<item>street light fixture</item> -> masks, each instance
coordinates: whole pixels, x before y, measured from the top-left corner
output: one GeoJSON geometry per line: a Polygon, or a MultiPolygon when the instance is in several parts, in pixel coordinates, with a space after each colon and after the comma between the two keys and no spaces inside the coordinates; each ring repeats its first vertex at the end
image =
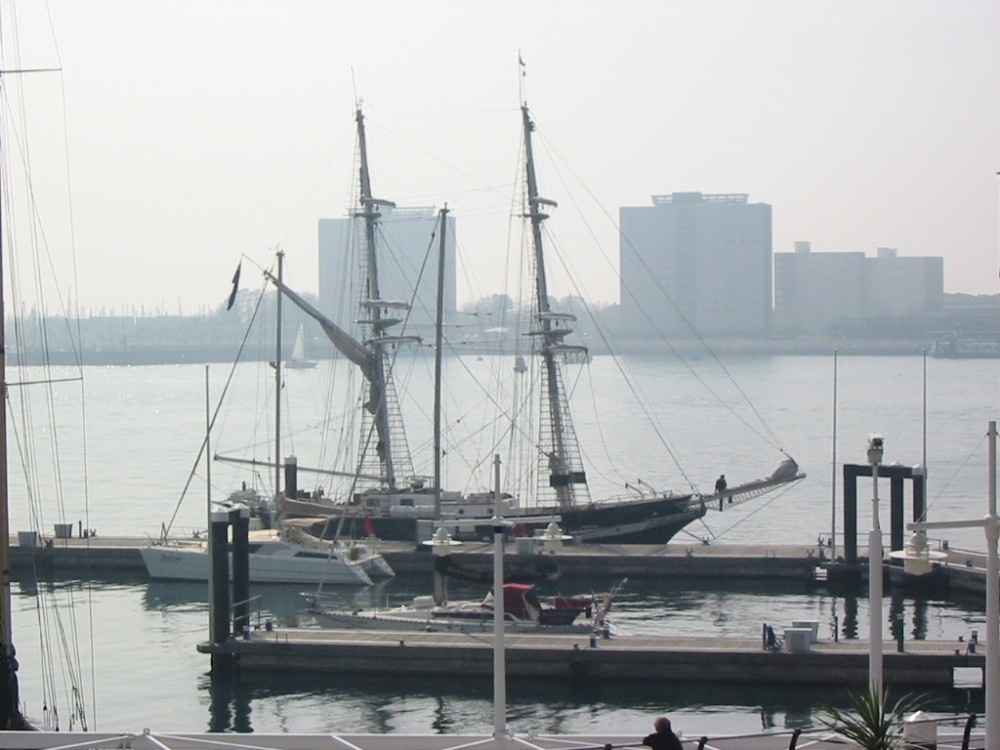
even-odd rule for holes
{"type": "Polygon", "coordinates": [[[882,565],[883,557],[882,540],[879,519],[878,492],[878,467],[882,463],[884,438],[877,434],[869,434],[867,456],[872,469],[873,485],[872,508],[872,527],[869,533],[868,547],[869,563],[869,605],[871,610],[869,620],[869,676],[872,693],[878,695],[882,689],[883,660],[882,627],[883,573],[882,565]]]}

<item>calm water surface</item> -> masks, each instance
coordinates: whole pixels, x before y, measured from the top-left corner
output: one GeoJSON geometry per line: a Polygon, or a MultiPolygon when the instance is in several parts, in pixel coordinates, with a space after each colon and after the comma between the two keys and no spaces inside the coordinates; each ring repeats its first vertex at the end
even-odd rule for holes
{"type": "MultiPolygon", "coordinates": [[[[884,434],[887,462],[923,463],[925,365],[930,518],[980,518],[986,510],[986,422],[997,417],[997,362],[868,357],[838,358],[837,439],[833,436],[833,357],[745,357],[725,364],[754,407],[747,407],[725,375],[701,360],[690,369],[670,359],[633,358],[621,362],[633,375],[658,426],[646,423],[610,357],[600,357],[572,378],[574,416],[595,498],[624,491],[626,483],[709,490],[720,471],[733,483],[769,474],[787,451],[810,474],[806,480],[780,495],[709,516],[681,544],[712,538],[717,543],[811,543],[830,531],[835,463],[864,462],[867,433],[884,434]]],[[[194,649],[208,630],[204,585],[133,580],[15,586],[15,637],[21,663],[22,698],[35,713],[45,667],[37,634],[49,627],[36,604],[36,592],[74,614],[91,728],[329,732],[488,732],[492,725],[491,684],[459,679],[391,681],[336,674],[319,680],[292,675],[245,678],[233,684],[214,683],[207,675],[208,660],[194,649]]],[[[183,531],[206,526],[205,468],[199,468],[181,502],[205,429],[205,367],[193,366],[85,368],[83,383],[63,383],[52,389],[60,412],[56,434],[42,424],[15,428],[15,441],[38,446],[37,487],[30,493],[15,481],[11,529],[50,528],[57,522],[79,522],[103,535],[155,535],[163,522],[183,531]],[[61,455],[63,491],[56,489],[46,454],[61,455]],[[83,477],[81,418],[86,405],[86,483],[83,477]]],[[[508,687],[511,726],[518,732],[647,731],[653,714],[668,711],[687,735],[808,725],[819,703],[837,698],[821,691],[682,685],[643,686],[514,682],[508,687]]],[[[825,637],[867,635],[867,601],[785,588],[696,588],[674,583],[629,582],[614,609],[623,632],[756,637],[763,621],[818,620],[825,637]]],[[[510,361],[486,357],[449,361],[447,487],[488,488],[488,459],[495,452],[513,469],[502,434],[484,426],[499,397],[473,384],[510,368],[510,361]]],[[[333,438],[346,428],[346,412],[337,411],[339,374],[323,362],[315,371],[288,372],[283,393],[285,452],[294,452],[302,465],[334,465],[338,453],[333,438]]],[[[234,377],[235,402],[220,410],[211,449],[265,459],[273,456],[273,383],[253,365],[240,365],[234,377]]],[[[887,623],[898,614],[905,638],[956,639],[982,627],[983,604],[974,600],[929,601],[886,597],[887,623]]],[[[429,474],[429,423],[421,404],[431,403],[427,363],[415,358],[401,393],[417,470],[429,474]]],[[[267,615],[284,624],[314,625],[302,612],[298,587],[269,587],[259,590],[267,615]]],[[[430,593],[430,581],[403,579],[343,595],[359,605],[430,593]]],[[[245,470],[213,462],[212,483],[216,500],[248,478],[245,470]]],[[[592,580],[562,581],[544,593],[607,590],[616,580],[612,573],[592,580]]],[[[982,532],[957,530],[947,535],[952,546],[983,549],[982,532]]],[[[209,370],[213,405],[229,373],[220,365],[209,370]]],[[[963,711],[967,695],[940,696],[942,709],[963,711]]],[[[864,501],[859,529],[871,526],[864,501]]],[[[274,482],[265,472],[257,481],[267,488],[274,482]]],[[[63,658],[49,649],[48,661],[63,658]]]]}

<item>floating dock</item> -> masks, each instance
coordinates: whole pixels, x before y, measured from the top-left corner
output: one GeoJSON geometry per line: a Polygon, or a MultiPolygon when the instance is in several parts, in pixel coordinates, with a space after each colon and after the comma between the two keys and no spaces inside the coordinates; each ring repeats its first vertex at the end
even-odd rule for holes
{"type": "MultiPolygon", "coordinates": [[[[784,683],[863,687],[868,681],[868,641],[816,641],[815,634],[807,647],[765,650],[762,639],[733,639],[624,636],[608,638],[549,634],[509,634],[506,640],[506,665],[509,676],[626,680],[659,679],[729,683],[784,683]]],[[[250,670],[356,671],[390,674],[402,673],[483,676],[493,675],[492,633],[441,633],[315,629],[279,629],[266,626],[198,644],[198,650],[223,663],[250,670]]],[[[504,559],[506,571],[537,564],[540,558],[554,561],[562,575],[592,575],[597,569],[636,579],[782,581],[822,585],[816,574],[828,565],[821,547],[798,545],[680,545],[567,545],[555,555],[521,554],[516,543],[508,545],[504,559]]],[[[146,575],[139,551],[150,542],[140,538],[53,538],[42,545],[16,545],[11,549],[14,576],[33,568],[41,574],[79,579],[146,575]]],[[[951,642],[907,641],[905,654],[897,651],[895,642],[887,641],[883,649],[885,679],[889,684],[953,687],[957,668],[985,668],[984,652],[971,652],[951,642]]],[[[981,553],[953,550],[940,568],[963,590],[985,589],[981,553]]],[[[384,556],[399,573],[432,574],[434,556],[410,543],[382,543],[384,556]]],[[[459,553],[464,564],[490,569],[493,556],[492,544],[466,545],[459,553]]]]}
{"type": "MultiPolygon", "coordinates": [[[[614,575],[638,580],[643,578],[754,580],[784,580],[807,582],[815,580],[815,570],[822,561],[820,547],[804,545],[717,545],[673,543],[669,545],[566,545],[556,554],[525,554],[515,540],[507,544],[503,566],[508,573],[531,572],[539,568],[554,567],[565,576],[593,575],[595,570],[614,571],[614,575]]],[[[15,574],[33,569],[44,575],[80,578],[147,574],[139,550],[151,543],[148,539],[133,537],[46,538],[42,544],[27,546],[12,541],[12,567],[15,574]]],[[[384,557],[398,573],[422,573],[430,577],[433,572],[433,556],[427,548],[417,549],[414,544],[403,542],[380,542],[384,557]]],[[[465,565],[492,571],[493,545],[489,542],[465,545],[453,553],[465,565]]]]}
{"type": "MultiPolygon", "coordinates": [[[[510,677],[552,678],[562,680],[707,682],[751,684],[789,684],[864,687],[869,679],[868,641],[814,641],[796,651],[769,651],[760,640],[628,636],[591,639],[588,635],[508,634],[505,639],[506,674],[510,677]]],[[[257,671],[288,670],[328,674],[333,672],[488,677],[493,676],[493,634],[486,633],[292,629],[257,629],[218,644],[199,643],[198,651],[229,661],[238,668],[257,671]]],[[[971,653],[944,642],[911,641],[906,644],[906,653],[896,652],[892,641],[884,644],[884,680],[891,685],[952,688],[957,668],[985,668],[985,657],[981,650],[971,653]]]]}
{"type": "MultiPolygon", "coordinates": [[[[541,567],[555,567],[564,576],[592,576],[596,569],[635,579],[778,581],[801,582],[805,585],[833,585],[841,581],[854,586],[867,575],[867,563],[853,566],[827,559],[828,550],[820,545],[762,545],[686,543],[677,541],[668,545],[566,545],[556,554],[521,554],[515,541],[505,549],[504,566],[509,573],[529,573],[541,567]]],[[[146,537],[93,537],[47,538],[40,544],[24,545],[12,536],[11,563],[15,577],[33,569],[42,577],[100,578],[147,575],[139,550],[151,543],[146,537]]],[[[985,553],[951,548],[936,566],[933,584],[949,591],[985,595],[985,553]]],[[[383,555],[398,573],[433,573],[433,556],[426,548],[418,550],[414,544],[402,542],[380,542],[383,555]]],[[[453,553],[466,565],[492,570],[492,542],[466,545],[453,553]]],[[[886,565],[892,583],[906,583],[900,567],[886,565]]]]}

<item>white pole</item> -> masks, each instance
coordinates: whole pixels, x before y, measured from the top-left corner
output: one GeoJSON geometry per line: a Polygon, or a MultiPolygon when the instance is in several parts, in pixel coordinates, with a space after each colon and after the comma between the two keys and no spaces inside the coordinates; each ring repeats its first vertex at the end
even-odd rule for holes
{"type": "Polygon", "coordinates": [[[205,447],[206,469],[206,492],[207,528],[208,534],[206,541],[209,572],[207,578],[209,601],[213,603],[209,608],[209,632],[214,635],[215,609],[214,605],[214,572],[212,536],[211,472],[211,454],[210,441],[211,419],[210,396],[210,381],[209,366],[205,365],[205,410],[206,426],[205,447]]]}
{"type": "Polygon", "coordinates": [[[908,524],[908,528],[921,530],[984,527],[987,551],[986,592],[986,646],[985,683],[985,748],[1000,748],[1000,655],[1000,560],[998,556],[998,540],[1000,536],[1000,518],[997,514],[996,494],[997,488],[997,421],[990,421],[988,430],[989,452],[988,514],[981,521],[967,521],[915,522],[908,524]]]}
{"type": "MultiPolygon", "coordinates": [[[[274,456],[275,476],[275,484],[274,488],[275,496],[280,499],[283,485],[282,478],[281,431],[282,363],[282,293],[279,287],[276,296],[276,347],[274,367],[275,371],[275,452],[274,456]]],[[[279,250],[277,254],[277,273],[279,284],[283,279],[283,251],[279,250]]]]}
{"type": "Polygon", "coordinates": [[[506,712],[505,677],[503,564],[503,538],[504,530],[500,510],[500,456],[495,454],[494,461],[495,474],[494,548],[493,575],[494,603],[494,742],[497,747],[506,734],[505,716],[506,712]]]}
{"type": "Polygon", "coordinates": [[[836,561],[837,549],[836,537],[837,533],[837,414],[837,395],[838,379],[837,352],[835,348],[834,353],[833,392],[833,407],[832,424],[833,428],[831,498],[831,551],[830,558],[831,562],[836,561]]]}
{"type": "Polygon", "coordinates": [[[984,528],[987,542],[986,619],[987,643],[985,686],[986,748],[1000,748],[1000,708],[995,704],[1000,697],[1000,626],[1000,563],[998,559],[998,538],[1000,534],[996,503],[997,469],[997,430],[996,421],[989,421],[989,465],[988,514],[984,528]]]}
{"type": "MultiPolygon", "coordinates": [[[[928,469],[927,462],[927,350],[923,350],[923,392],[922,415],[922,463],[924,475],[924,496],[925,500],[924,517],[926,517],[927,480],[928,469]]],[[[925,518],[920,520],[926,520],[925,518]]]]}
{"type": "Polygon", "coordinates": [[[883,596],[882,541],[879,520],[878,491],[878,467],[881,462],[883,449],[881,436],[869,436],[868,458],[872,467],[873,485],[872,510],[872,526],[868,539],[869,555],[869,638],[870,642],[869,665],[870,684],[873,694],[882,694],[882,600],[883,596]]]}

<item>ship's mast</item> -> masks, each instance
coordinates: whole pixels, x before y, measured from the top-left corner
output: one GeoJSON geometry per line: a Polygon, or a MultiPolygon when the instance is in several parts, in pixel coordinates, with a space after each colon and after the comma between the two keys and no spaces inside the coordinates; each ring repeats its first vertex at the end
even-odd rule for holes
{"type": "MultiPolygon", "coordinates": [[[[282,491],[281,419],[282,371],[282,297],[280,290],[276,295],[276,349],[274,365],[275,373],[275,459],[274,463],[275,477],[275,495],[280,496],[282,491]]],[[[277,254],[277,277],[280,284],[282,280],[284,251],[279,250],[277,254]]]]}
{"type": "MultiPolygon", "coordinates": [[[[17,673],[18,667],[12,633],[11,556],[9,522],[9,498],[7,428],[7,407],[6,346],[4,297],[3,232],[5,227],[2,215],[2,201],[0,201],[0,640],[0,730],[17,730],[27,728],[26,722],[20,712],[17,673]]],[[[0,140],[0,179],[2,179],[3,145],[0,140]]],[[[0,182],[0,196],[3,196],[3,184],[0,182]]]]}
{"type": "MultiPolygon", "coordinates": [[[[376,244],[378,224],[381,218],[380,207],[396,207],[393,202],[372,197],[363,112],[358,108],[356,115],[360,166],[360,180],[359,215],[364,221],[365,253],[365,278],[362,287],[364,297],[361,301],[362,324],[371,332],[366,344],[370,349],[369,363],[371,370],[369,397],[364,406],[374,421],[377,456],[390,491],[398,489],[400,471],[412,472],[405,447],[405,437],[391,376],[387,345],[399,343],[403,338],[386,335],[387,330],[401,321],[386,314],[387,310],[400,306],[382,299],[379,284],[376,244]]],[[[369,438],[366,431],[362,438],[362,453],[367,456],[365,448],[369,438]]]]}
{"type": "Polygon", "coordinates": [[[536,314],[531,335],[536,336],[543,365],[544,383],[542,424],[547,426],[549,435],[543,435],[541,447],[545,464],[541,473],[549,473],[549,487],[555,491],[560,507],[565,509],[577,503],[589,501],[589,490],[561,376],[560,359],[568,354],[586,357],[586,347],[565,344],[562,339],[573,331],[570,326],[575,320],[575,316],[551,311],[548,295],[542,236],[542,224],[549,216],[541,209],[556,206],[555,202],[538,196],[531,137],[534,127],[526,103],[522,108],[523,131],[525,147],[528,217],[531,223],[535,280],[535,300],[536,314]]]}
{"type": "Polygon", "coordinates": [[[442,362],[444,299],[444,279],[448,208],[446,206],[440,210],[440,230],[437,287],[435,341],[434,409],[433,435],[434,467],[434,520],[441,518],[441,501],[442,495],[441,466],[442,450],[441,446],[442,376],[442,362]]]}
{"type": "Polygon", "coordinates": [[[372,197],[363,114],[359,108],[356,113],[358,142],[360,187],[358,207],[353,216],[364,220],[364,257],[360,259],[363,278],[358,323],[366,334],[360,341],[331,320],[272,274],[265,271],[265,276],[301,310],[316,320],[333,345],[362,371],[368,390],[363,406],[364,414],[357,477],[367,479],[377,476],[383,489],[394,493],[399,487],[401,478],[412,477],[413,471],[398,400],[392,378],[389,354],[396,346],[408,343],[420,343],[420,336],[389,334],[389,329],[403,321],[398,315],[409,310],[408,303],[383,299],[379,287],[377,248],[382,207],[393,208],[395,203],[372,197]],[[373,441],[375,449],[374,457],[369,449],[373,441]]]}

